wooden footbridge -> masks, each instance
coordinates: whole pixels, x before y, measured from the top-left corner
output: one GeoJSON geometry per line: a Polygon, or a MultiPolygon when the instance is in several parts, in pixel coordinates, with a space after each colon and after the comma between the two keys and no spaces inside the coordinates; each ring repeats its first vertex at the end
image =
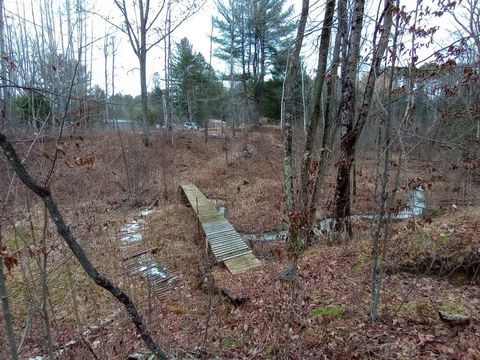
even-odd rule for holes
{"type": "Polygon", "coordinates": [[[217,262],[223,262],[232,274],[240,273],[260,266],[261,262],[255,257],[247,244],[241,237],[231,224],[218,212],[213,202],[205,197],[195,185],[191,184],[181,185],[182,192],[195,212],[201,224],[206,240],[207,251],[209,248],[214,256],[217,262]]]}

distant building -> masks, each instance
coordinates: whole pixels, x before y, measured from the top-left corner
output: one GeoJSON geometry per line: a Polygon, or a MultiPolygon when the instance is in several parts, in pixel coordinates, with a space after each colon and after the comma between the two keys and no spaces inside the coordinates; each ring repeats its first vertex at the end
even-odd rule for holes
{"type": "Polygon", "coordinates": [[[227,128],[227,124],[225,121],[213,119],[209,119],[208,125],[209,129],[218,129],[227,128]]]}

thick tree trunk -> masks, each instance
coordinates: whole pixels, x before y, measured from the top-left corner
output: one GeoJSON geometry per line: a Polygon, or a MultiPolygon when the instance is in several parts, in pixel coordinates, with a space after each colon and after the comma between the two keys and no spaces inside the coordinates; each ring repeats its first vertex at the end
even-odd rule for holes
{"type": "Polygon", "coordinates": [[[338,28],[335,40],[332,61],[332,68],[327,80],[327,96],[325,101],[326,107],[325,106],[323,136],[318,167],[315,178],[313,181],[313,187],[310,201],[308,218],[309,224],[313,224],[316,213],[316,209],[324,183],[325,175],[330,164],[333,151],[333,146],[339,123],[337,118],[338,112],[338,101],[337,97],[338,89],[338,71],[340,64],[340,60],[345,61],[345,57],[340,54],[346,54],[347,28],[347,12],[346,3],[339,1],[337,10],[338,18],[338,28]]]}
{"type": "Polygon", "coordinates": [[[284,144],[284,155],[283,166],[285,203],[290,222],[289,239],[289,254],[292,262],[291,267],[296,269],[299,249],[297,225],[299,220],[299,214],[295,211],[294,192],[294,182],[293,153],[292,149],[293,143],[292,129],[293,117],[293,92],[294,80],[299,68],[299,56],[302,46],[309,9],[309,0],[303,0],[302,5],[302,10],[300,19],[294,48],[289,57],[289,65],[285,80],[284,91],[284,96],[282,100],[282,111],[284,115],[283,140],[284,144]]]}
{"type": "Polygon", "coordinates": [[[346,232],[351,236],[351,228],[349,219],[350,213],[350,174],[352,157],[354,151],[351,136],[351,132],[353,128],[355,116],[355,93],[356,89],[355,85],[357,73],[357,67],[360,51],[360,44],[364,13],[365,0],[356,0],[354,9],[352,26],[348,44],[348,54],[344,71],[342,68],[342,96],[340,108],[340,120],[342,129],[341,146],[341,156],[338,162],[337,179],[337,186],[335,196],[335,206],[336,230],[342,232],[346,232]]]}
{"type": "Polygon", "coordinates": [[[89,277],[98,285],[110,292],[116,299],[124,305],[137,331],[148,348],[153,352],[161,359],[167,359],[166,355],[160,347],[155,343],[143,322],[142,318],[135,305],[127,294],[103,275],[96,269],[87,257],[83,249],[72,234],[61,213],[48,188],[40,186],[29,174],[19,158],[10,142],[6,138],[4,134],[0,132],[0,146],[9,164],[23,183],[32,191],[41,198],[49,212],[52,219],[56,226],[58,232],[64,240],[89,277]]]}
{"type": "MultiPolygon", "coordinates": [[[[322,102],[322,95],[325,81],[329,50],[330,50],[330,41],[335,9],[335,0],[329,0],[326,6],[319,49],[319,56],[313,96],[312,110],[309,117],[306,134],[305,146],[302,159],[302,167],[300,177],[300,208],[302,212],[310,213],[310,209],[308,209],[311,192],[311,183],[312,179],[311,172],[312,157],[314,153],[319,123],[323,115],[322,102]]],[[[329,120],[323,119],[327,122],[329,120]]]]}
{"type": "Polygon", "coordinates": [[[387,0],[379,21],[384,20],[383,27],[377,24],[373,40],[373,47],[372,64],[370,68],[361,106],[355,123],[355,84],[359,54],[360,37],[363,23],[364,0],[356,0],[355,5],[354,21],[350,38],[350,49],[347,62],[346,73],[343,79],[342,103],[340,113],[340,119],[342,123],[341,154],[338,164],[337,179],[337,185],[335,195],[335,208],[336,230],[351,237],[352,233],[350,220],[351,210],[351,175],[353,162],[355,158],[355,149],[360,135],[366,122],[370,109],[375,87],[375,83],[379,75],[381,62],[387,48],[392,22],[392,14],[394,7],[391,0],[387,0]],[[376,42],[377,36],[381,31],[380,40],[376,42]]]}

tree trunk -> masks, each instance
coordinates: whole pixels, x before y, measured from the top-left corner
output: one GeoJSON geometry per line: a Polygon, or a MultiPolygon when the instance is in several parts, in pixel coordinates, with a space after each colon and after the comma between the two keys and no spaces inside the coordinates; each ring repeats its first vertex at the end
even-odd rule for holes
{"type": "Polygon", "coordinates": [[[310,212],[308,216],[309,225],[314,223],[316,213],[316,209],[324,183],[326,172],[330,164],[333,151],[333,146],[339,123],[337,118],[338,112],[338,101],[337,97],[338,89],[338,71],[341,61],[345,62],[347,34],[347,10],[346,5],[343,1],[339,1],[337,10],[338,16],[338,27],[333,52],[331,72],[327,79],[327,96],[325,102],[324,125],[319,162],[312,189],[309,207],[310,212]]]}
{"type": "MultiPolygon", "coordinates": [[[[4,269],[3,260],[0,256],[0,297],[2,308],[3,318],[5,326],[7,340],[10,348],[10,354],[13,360],[18,360],[17,346],[16,343],[12,317],[10,309],[9,298],[7,287],[6,288],[4,269]]],[[[2,245],[2,239],[1,224],[0,227],[0,250],[2,245]]]]}
{"type": "Polygon", "coordinates": [[[370,68],[360,109],[356,117],[355,112],[356,103],[355,94],[356,89],[355,84],[357,73],[357,64],[359,56],[361,33],[365,0],[356,0],[355,5],[355,10],[350,39],[350,46],[346,69],[346,73],[343,77],[343,86],[340,119],[342,123],[341,154],[338,164],[337,179],[337,185],[335,195],[335,208],[336,230],[351,237],[352,231],[350,220],[351,210],[351,177],[352,167],[355,157],[355,150],[357,142],[365,124],[369,113],[374,92],[376,80],[380,72],[380,65],[387,47],[392,23],[392,12],[394,8],[391,0],[386,0],[384,9],[380,17],[384,22],[378,44],[375,39],[380,31],[380,25],[376,23],[376,29],[373,40],[373,47],[372,64],[370,68]],[[353,121],[357,117],[356,123],[353,121]]]}
{"type": "Polygon", "coordinates": [[[147,90],[146,69],[146,52],[141,51],[140,58],[139,57],[140,67],[141,93],[142,111],[142,139],[145,146],[149,147],[149,134],[148,111],[148,94],[147,90]]]}
{"type": "Polygon", "coordinates": [[[300,62],[299,57],[302,46],[307,19],[309,11],[309,0],[303,0],[302,5],[302,10],[293,51],[289,57],[289,65],[285,80],[284,91],[284,96],[282,100],[282,108],[284,115],[284,126],[283,131],[284,153],[283,167],[284,173],[284,190],[287,213],[290,221],[289,240],[289,255],[291,259],[291,267],[296,270],[299,248],[297,226],[299,219],[298,214],[295,210],[294,193],[294,180],[293,157],[292,147],[293,147],[292,125],[293,121],[293,90],[295,77],[298,72],[300,62]]]}
{"type": "Polygon", "coordinates": [[[2,87],[3,103],[0,110],[1,114],[0,116],[1,120],[0,125],[3,125],[9,117],[10,98],[10,94],[7,85],[7,75],[6,66],[7,62],[6,59],[3,59],[4,54],[6,54],[5,50],[4,19],[4,1],[0,0],[0,53],[2,57],[0,60],[0,64],[1,68],[0,73],[2,79],[1,81],[2,87]]]}
{"type": "Polygon", "coordinates": [[[350,215],[350,178],[351,164],[354,150],[352,141],[351,132],[353,128],[355,115],[355,93],[356,89],[355,85],[357,73],[357,67],[360,51],[360,44],[364,13],[365,0],[356,0],[355,3],[351,32],[348,43],[348,54],[346,62],[346,67],[342,73],[342,98],[340,108],[340,120],[342,129],[341,146],[341,156],[338,163],[337,180],[337,186],[335,196],[335,206],[336,230],[342,232],[347,232],[351,237],[351,227],[349,219],[350,215]]]}
{"type": "Polygon", "coordinates": [[[44,217],[43,232],[40,245],[42,250],[40,267],[41,287],[41,308],[40,308],[44,324],[44,335],[45,345],[50,359],[55,359],[52,337],[51,333],[50,318],[48,311],[48,296],[49,298],[48,279],[47,266],[48,254],[46,242],[48,223],[48,215],[46,207],[44,210],[44,217]]]}
{"type": "Polygon", "coordinates": [[[28,172],[22,163],[10,142],[6,138],[4,134],[0,132],[0,146],[9,164],[23,183],[32,191],[41,198],[49,212],[52,219],[56,226],[58,232],[64,240],[87,274],[96,284],[110,292],[116,299],[124,305],[130,317],[132,322],[136,327],[137,331],[148,348],[161,359],[167,359],[166,355],[160,347],[155,343],[143,322],[142,318],[135,305],[127,294],[125,293],[96,269],[87,257],[83,249],[72,234],[61,213],[48,188],[40,186],[28,172]]]}
{"type": "Polygon", "coordinates": [[[305,145],[302,160],[300,195],[300,208],[302,212],[308,211],[307,207],[309,202],[311,177],[311,166],[315,145],[315,141],[317,137],[318,126],[323,114],[322,103],[322,95],[325,79],[328,57],[330,46],[331,31],[332,27],[335,9],[335,0],[329,0],[326,6],[323,24],[319,49],[319,56],[313,98],[312,109],[307,127],[305,145]]]}

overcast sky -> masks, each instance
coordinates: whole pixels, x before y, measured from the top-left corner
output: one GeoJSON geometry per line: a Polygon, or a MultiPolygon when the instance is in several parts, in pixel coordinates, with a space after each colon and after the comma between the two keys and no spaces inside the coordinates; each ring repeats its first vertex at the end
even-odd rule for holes
{"type": "MultiPolygon", "coordinates": [[[[106,33],[112,33],[115,37],[118,47],[115,61],[116,65],[115,88],[116,92],[135,95],[140,93],[140,86],[138,66],[138,61],[128,41],[126,35],[105,22],[102,17],[91,14],[89,18],[89,26],[93,24],[92,34],[88,36],[98,40],[104,37],[106,33]]],[[[172,50],[176,49],[174,43],[187,36],[195,51],[200,51],[208,62],[210,50],[211,16],[217,14],[213,0],[206,0],[203,7],[172,34],[172,50]]],[[[93,13],[98,13],[107,18],[112,22],[120,25],[122,21],[121,15],[111,0],[98,1],[86,0],[86,7],[91,9],[93,13]]],[[[92,72],[93,82],[104,88],[105,84],[104,77],[103,39],[95,42],[92,54],[92,72]]],[[[442,27],[440,32],[436,37],[437,43],[432,47],[423,49],[419,57],[425,57],[430,55],[436,47],[442,46],[449,41],[450,34],[454,29],[453,23],[444,17],[430,20],[429,25],[438,25],[442,27]]],[[[152,87],[152,75],[157,71],[163,78],[164,60],[163,42],[159,46],[154,48],[149,52],[147,60],[147,78],[150,82],[148,88],[152,87]]],[[[303,54],[307,59],[307,70],[313,77],[316,61],[316,52],[315,47],[320,32],[318,32],[306,39],[303,54]]],[[[7,1],[5,5],[7,10],[5,15],[12,16],[17,12],[17,3],[27,8],[26,17],[30,17],[32,4],[37,4],[40,0],[17,0],[19,2],[7,1]]],[[[309,24],[321,23],[322,13],[325,1],[312,1],[309,24]]],[[[213,57],[212,64],[217,71],[227,72],[227,67],[225,63],[213,57]]],[[[371,0],[368,5],[368,13],[374,14],[380,2],[371,0]]],[[[295,16],[300,12],[301,0],[292,0],[288,2],[295,6],[295,16]]],[[[404,0],[403,3],[410,7],[415,6],[416,0],[404,0]]],[[[64,0],[41,0],[63,3],[64,0]]],[[[110,55],[108,69],[111,73],[111,57],[110,55]]],[[[76,0],[70,0],[73,4],[76,0]]]]}

